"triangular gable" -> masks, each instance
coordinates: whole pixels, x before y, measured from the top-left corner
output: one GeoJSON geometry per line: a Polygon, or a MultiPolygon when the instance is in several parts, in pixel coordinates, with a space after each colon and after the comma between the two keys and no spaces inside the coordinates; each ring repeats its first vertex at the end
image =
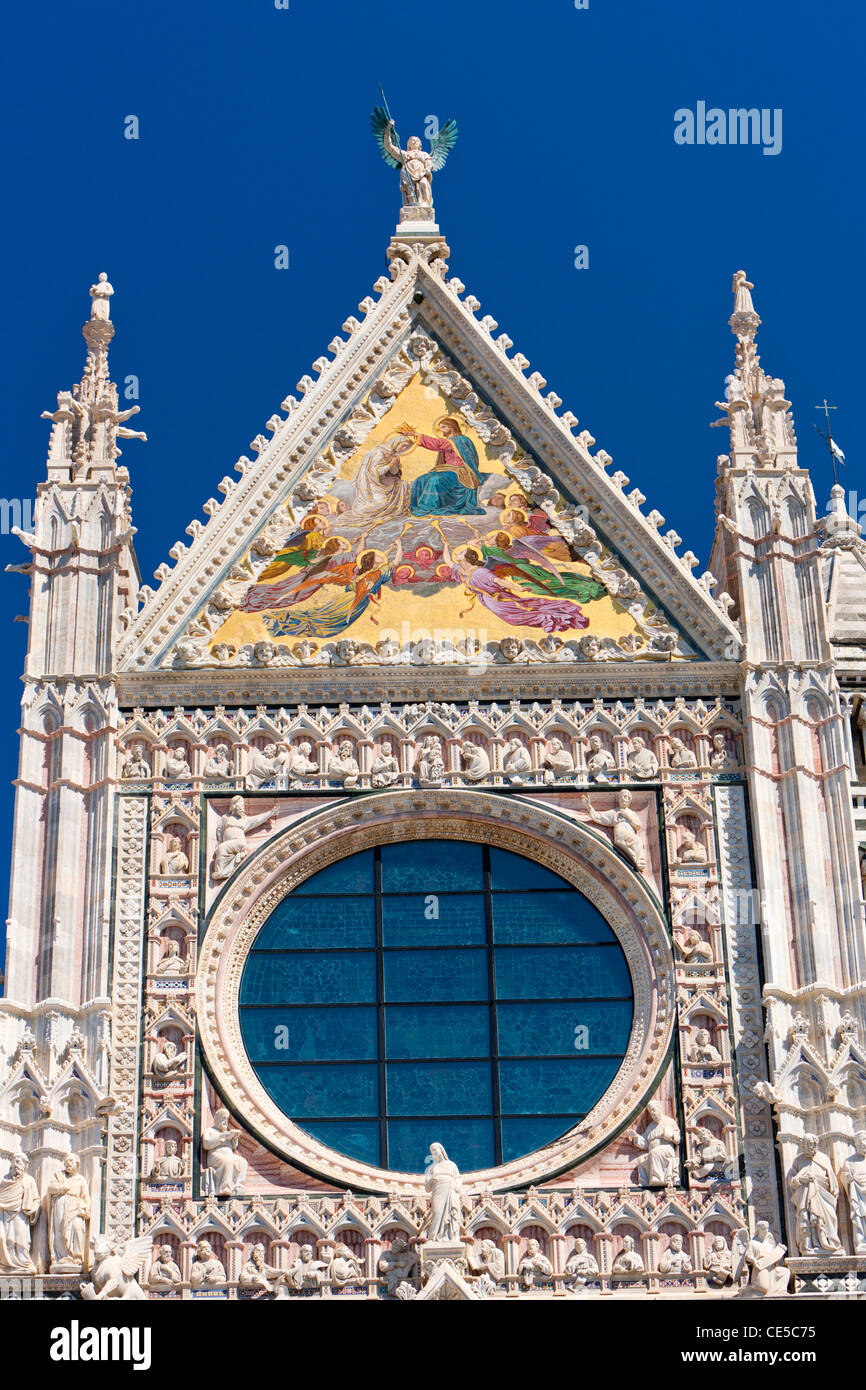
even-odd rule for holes
{"type": "MultiPolygon", "coordinates": [[[[145,604],[120,642],[121,669],[257,664],[256,641],[281,651],[260,649],[267,665],[343,663],[337,644],[350,641],[348,661],[375,664],[401,658],[379,634],[408,622],[410,648],[432,629],[483,632],[497,661],[729,657],[739,652],[739,631],[711,595],[712,576],[692,577],[693,556],[677,557],[678,536],[658,534],[664,518],[638,510],[645,499],[636,489],[626,497],[623,473],[606,474],[610,456],[588,452],[594,441],[587,431],[574,437],[575,417],[555,415],[558,398],[539,394],[544,381],[519,354],[507,358],[508,339],[493,339],[494,320],[474,317],[478,306],[455,279],[444,283],[430,249],[402,247],[392,261],[393,282],[377,281],[380,299],[364,301],[365,321],[347,320],[348,340],[330,344],[334,357],[313,364],[320,377],[298,383],[304,399],[283,402],[289,416],[267,421],[272,438],[256,437],[257,461],[239,460],[240,482],[223,479],[224,503],[208,502],[209,523],[191,522],[192,544],[172,547],[175,567],[160,566],[160,590],[143,590],[145,604]],[[362,548],[377,553],[365,563],[381,581],[371,598],[347,569],[348,586],[315,589],[309,601],[272,611],[285,617],[253,621],[238,607],[290,538],[314,512],[327,521],[322,533],[349,544],[332,549],[332,566],[359,561],[362,548]],[[392,510],[396,526],[371,532],[351,523],[362,463],[366,485],[360,489],[373,522],[377,497],[386,508],[388,479],[376,477],[369,455],[407,420],[424,438],[444,415],[458,422],[456,475],[465,493],[434,476],[449,460],[418,441],[406,457],[407,511],[392,510]],[[490,548],[504,529],[518,542],[517,577],[502,558],[498,588],[461,547],[475,535],[490,548]],[[414,572],[407,583],[406,548],[394,544],[403,520],[419,523],[404,530],[414,572]],[[478,462],[477,513],[464,504],[472,484],[473,452],[478,462]],[[551,543],[534,556],[526,553],[544,530],[551,543]],[[566,626],[571,602],[588,622],[566,626]],[[359,590],[367,601],[354,617],[350,600],[359,590]],[[503,526],[502,510],[523,512],[515,524],[503,526]],[[438,556],[429,554],[437,531],[446,543],[438,556]],[[313,616],[304,632],[291,607],[313,616]],[[518,640],[500,653],[499,644],[512,633],[518,640]],[[426,474],[420,499],[411,486],[426,474]],[[515,593],[531,602],[508,606],[515,593]]],[[[440,662],[473,660],[477,650],[455,638],[431,658],[440,662]]]]}

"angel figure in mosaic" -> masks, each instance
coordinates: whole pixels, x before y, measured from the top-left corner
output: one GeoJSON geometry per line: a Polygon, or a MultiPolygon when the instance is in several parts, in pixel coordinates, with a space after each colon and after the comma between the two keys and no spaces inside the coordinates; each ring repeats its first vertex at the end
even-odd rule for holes
{"type": "Polygon", "coordinates": [[[450,568],[452,579],[464,584],[470,605],[459,614],[464,617],[478,601],[493,614],[512,626],[538,627],[548,633],[589,627],[589,621],[574,598],[580,596],[583,601],[601,596],[606,591],[592,579],[550,570],[510,551],[511,538],[504,533],[496,533],[488,540],[478,540],[459,546],[452,553],[446,542],[443,551],[443,565],[450,568]]]}
{"type": "Polygon", "coordinates": [[[403,205],[407,207],[419,206],[432,209],[432,174],[442,168],[457,139],[458,129],[456,121],[451,119],[445,122],[431,139],[429,152],[424,150],[420,136],[409,137],[405,149],[401,149],[394,123],[386,104],[382,107],[376,107],[371,114],[371,126],[383,158],[390,167],[400,169],[400,183],[403,205]]]}

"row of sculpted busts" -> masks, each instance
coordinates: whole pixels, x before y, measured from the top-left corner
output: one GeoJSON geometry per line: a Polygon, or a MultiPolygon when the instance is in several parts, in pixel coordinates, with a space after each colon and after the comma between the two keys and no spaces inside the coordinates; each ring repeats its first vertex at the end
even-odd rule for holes
{"type": "Polygon", "coordinates": [[[283,780],[298,782],[325,780],[353,789],[362,782],[379,788],[416,781],[421,786],[498,778],[517,787],[528,780],[547,784],[561,780],[601,783],[613,781],[652,781],[671,774],[708,769],[715,773],[735,770],[737,763],[722,732],[713,733],[711,750],[708,736],[700,735],[698,753],[679,734],[657,736],[655,753],[648,744],[649,735],[621,735],[597,730],[579,738],[566,733],[531,736],[515,731],[485,742],[436,733],[360,746],[347,736],[325,739],[308,737],[289,742],[274,739],[246,750],[246,757],[224,741],[203,747],[198,771],[193,770],[191,748],[177,741],[164,750],[161,767],[155,764],[153,752],[134,742],[123,751],[122,776],[125,780],[146,780],[155,776],[165,781],[219,782],[243,777],[251,789],[283,780]]]}
{"type": "Polygon", "coordinates": [[[40,1197],[35,1181],[28,1171],[28,1161],[25,1155],[19,1153],[13,1157],[8,1175],[0,1184],[0,1273],[35,1273],[37,1268],[33,1258],[33,1229],[43,1213],[46,1220],[51,1273],[79,1272],[85,1267],[88,1257],[88,1229],[91,1217],[91,1194],[89,1185],[80,1170],[80,1161],[76,1155],[68,1154],[40,1197]]]}
{"type": "Polygon", "coordinates": [[[844,1253],[840,1237],[839,1208],[840,1190],[846,1195],[849,1214],[853,1255],[866,1255],[866,1130],[859,1130],[853,1137],[853,1151],[836,1172],[829,1157],[820,1150],[817,1135],[807,1133],[797,1140],[800,1152],[788,1172],[788,1188],[794,1213],[796,1243],[800,1256],[817,1256],[840,1255],[844,1253]]]}
{"type": "MultiPolygon", "coordinates": [[[[326,1284],[332,1288],[364,1284],[364,1274],[361,1263],[346,1243],[334,1243],[327,1260],[319,1259],[312,1244],[303,1243],[286,1269],[268,1263],[264,1242],[258,1241],[251,1246],[238,1274],[237,1283],[239,1289],[254,1297],[269,1295],[280,1297],[317,1292],[326,1284]]],[[[225,1265],[207,1238],[197,1240],[187,1282],[193,1290],[220,1288],[229,1282],[225,1265]]],[[[145,1283],[150,1291],[164,1293],[177,1289],[184,1281],[170,1244],[162,1244],[157,1246],[145,1283]]]]}

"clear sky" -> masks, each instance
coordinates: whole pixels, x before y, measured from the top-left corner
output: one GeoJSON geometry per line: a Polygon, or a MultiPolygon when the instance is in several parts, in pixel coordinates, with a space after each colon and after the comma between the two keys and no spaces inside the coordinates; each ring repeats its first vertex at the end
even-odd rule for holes
{"type": "MultiPolygon", "coordinates": [[[[705,563],[712,538],[715,461],[728,436],[707,429],[733,360],[731,273],[742,265],[755,282],[763,366],[786,380],[802,448],[823,505],[831,479],[813,408],[825,395],[839,407],[833,423],[849,463],[843,482],[856,491],[862,474],[854,430],[863,374],[864,14],[856,0],[729,0],[723,7],[694,0],[593,0],[581,11],[569,0],[440,0],[434,5],[318,0],[181,0],[128,4],[44,0],[6,12],[0,93],[4,134],[5,496],[32,497],[44,473],[49,424],[38,417],[82,372],[89,285],[105,269],[115,287],[113,377],[138,376],[144,444],[127,441],[139,561],[145,583],[227,472],[382,273],[399,202],[396,176],[381,160],[368,126],[381,80],[403,140],[432,116],[457,118],[461,137],[436,185],[437,217],[451,247],[451,267],[598,441],[705,563]],[[699,104],[782,110],[782,148],[676,143],[674,112],[699,104]],[[290,269],[274,268],[274,247],[289,246],[290,269]],[[139,139],[123,138],[129,115],[139,117],[139,139]],[[574,268],[578,245],[588,246],[589,268],[574,268]]],[[[0,591],[6,657],[0,687],[0,785],[16,775],[20,682],[27,628],[11,619],[27,610],[26,578],[5,575],[0,591]]],[[[0,793],[0,843],[10,842],[12,789],[0,793]]],[[[2,564],[27,559],[16,538],[0,534],[2,564]]]]}

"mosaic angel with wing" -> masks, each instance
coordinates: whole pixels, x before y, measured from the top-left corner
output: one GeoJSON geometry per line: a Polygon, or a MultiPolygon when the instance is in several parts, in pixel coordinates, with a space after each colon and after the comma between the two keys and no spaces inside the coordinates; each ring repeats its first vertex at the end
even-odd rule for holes
{"type": "Polygon", "coordinates": [[[400,168],[400,186],[404,207],[423,207],[432,209],[432,174],[442,168],[457,139],[458,129],[455,119],[447,120],[430,139],[430,152],[424,151],[420,137],[414,135],[408,139],[405,149],[401,149],[394,122],[386,106],[375,108],[371,115],[371,125],[382,155],[391,168],[400,168]]]}

